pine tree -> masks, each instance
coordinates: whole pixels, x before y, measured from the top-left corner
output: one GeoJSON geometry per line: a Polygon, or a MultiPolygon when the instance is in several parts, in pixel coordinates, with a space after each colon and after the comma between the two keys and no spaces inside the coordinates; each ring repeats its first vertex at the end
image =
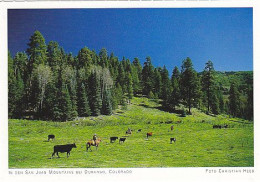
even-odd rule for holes
{"type": "Polygon", "coordinates": [[[102,105],[100,84],[100,80],[97,75],[98,74],[94,71],[92,71],[92,72],[89,79],[89,86],[90,84],[89,90],[90,88],[89,94],[90,92],[89,104],[91,109],[92,115],[96,116],[100,115],[100,112],[102,105]]]}
{"type": "Polygon", "coordinates": [[[133,84],[132,77],[129,71],[126,75],[126,79],[125,83],[127,88],[127,95],[128,99],[132,99],[133,97],[133,84]]]}
{"type": "Polygon", "coordinates": [[[125,70],[124,69],[122,61],[120,64],[119,62],[118,71],[117,83],[120,84],[120,85],[122,88],[123,93],[126,93],[127,92],[127,88],[125,84],[126,76],[125,70]]]}
{"type": "Polygon", "coordinates": [[[222,91],[219,89],[217,91],[217,95],[219,102],[219,109],[220,113],[224,113],[225,111],[224,100],[222,91]]]}
{"type": "Polygon", "coordinates": [[[215,80],[214,76],[215,72],[213,65],[213,63],[209,60],[206,64],[204,70],[202,74],[202,89],[205,93],[207,98],[207,111],[209,114],[211,108],[213,113],[217,113],[219,112],[219,108],[215,108],[219,106],[218,101],[218,99],[215,94],[216,94],[216,89],[215,80]]]}
{"type": "Polygon", "coordinates": [[[78,86],[77,97],[77,104],[78,112],[79,116],[84,116],[82,117],[89,116],[91,115],[91,111],[89,106],[88,95],[86,93],[86,89],[84,84],[82,82],[81,85],[78,86]]]}
{"type": "Polygon", "coordinates": [[[189,114],[191,114],[191,107],[197,104],[198,92],[199,91],[198,86],[198,81],[197,74],[193,68],[192,62],[190,58],[188,57],[183,61],[182,66],[181,76],[180,83],[182,98],[184,102],[184,105],[187,106],[189,110],[189,114]]]}
{"type": "Polygon", "coordinates": [[[170,84],[169,75],[168,71],[165,66],[164,66],[161,73],[162,83],[161,95],[162,101],[163,99],[162,105],[164,108],[169,109],[170,107],[170,92],[171,92],[170,88],[170,84]]]}
{"type": "Polygon", "coordinates": [[[51,70],[56,70],[60,68],[62,60],[61,50],[60,47],[57,42],[51,41],[50,41],[47,47],[47,61],[48,65],[53,69],[51,70]]]}
{"type": "Polygon", "coordinates": [[[78,59],[78,63],[77,67],[78,69],[81,68],[85,67],[88,68],[93,64],[92,56],[92,52],[86,47],[82,48],[79,52],[77,57],[78,59]]]}
{"type": "Polygon", "coordinates": [[[8,114],[11,119],[13,117],[13,113],[15,109],[16,105],[15,104],[15,97],[14,97],[16,89],[15,86],[16,86],[15,81],[14,68],[13,64],[13,59],[10,52],[8,50],[8,112],[9,110],[8,114]]]}
{"type": "Polygon", "coordinates": [[[218,95],[216,90],[215,89],[211,96],[209,102],[210,100],[211,105],[210,103],[211,109],[213,114],[219,114],[220,113],[219,104],[219,100],[218,95]]]}
{"type": "Polygon", "coordinates": [[[99,55],[99,59],[100,61],[99,65],[104,68],[105,67],[109,67],[109,65],[107,51],[105,48],[102,48],[100,51],[99,55]]]}
{"type": "Polygon", "coordinates": [[[23,113],[24,107],[24,102],[23,104],[24,98],[24,83],[20,73],[23,71],[19,69],[18,67],[16,71],[14,68],[15,67],[14,63],[15,64],[11,56],[10,52],[8,52],[8,106],[9,112],[8,114],[10,118],[21,118],[23,113]]]}
{"type": "MultiPolygon", "coordinates": [[[[157,67],[159,68],[155,68],[154,71],[154,78],[153,82],[154,86],[153,94],[155,98],[162,98],[162,80],[161,69],[162,71],[161,67],[157,67]]],[[[152,92],[151,90],[149,93],[152,92]]]]}
{"type": "Polygon", "coordinates": [[[33,35],[31,36],[30,41],[28,44],[29,48],[28,47],[27,51],[26,51],[29,57],[28,69],[29,73],[27,74],[30,74],[35,66],[41,64],[45,64],[45,63],[47,59],[47,50],[44,37],[43,36],[39,31],[35,31],[33,35]]]}
{"type": "Polygon", "coordinates": [[[111,93],[109,89],[106,89],[104,92],[104,94],[102,102],[102,114],[107,115],[111,115],[112,113],[112,102],[111,93]]]}
{"type": "Polygon", "coordinates": [[[247,91],[247,95],[246,110],[247,110],[246,113],[247,111],[246,116],[247,114],[246,118],[250,120],[253,120],[253,110],[254,112],[253,105],[254,101],[253,96],[253,86],[249,86],[248,90],[247,91]]]}
{"type": "Polygon", "coordinates": [[[33,35],[31,37],[29,41],[28,46],[29,46],[26,52],[27,52],[28,56],[28,60],[26,78],[25,85],[26,83],[26,92],[25,90],[26,97],[26,101],[27,109],[31,111],[37,111],[37,95],[39,95],[39,92],[36,79],[33,80],[32,75],[33,70],[37,69],[38,65],[42,64],[42,65],[46,64],[47,58],[47,50],[44,37],[42,35],[39,31],[35,31],[33,35]]]}
{"type": "Polygon", "coordinates": [[[137,93],[141,93],[142,89],[142,82],[141,84],[142,78],[142,67],[138,58],[134,58],[132,65],[132,70],[133,84],[134,94],[136,95],[137,93]]]}
{"type": "Polygon", "coordinates": [[[154,76],[154,68],[151,62],[151,58],[149,57],[147,57],[145,62],[144,65],[142,72],[142,79],[143,89],[143,93],[144,95],[148,95],[150,91],[153,91],[154,82],[153,84],[154,76]]]}
{"type": "Polygon", "coordinates": [[[180,73],[178,67],[175,67],[173,70],[172,76],[171,78],[172,90],[170,98],[170,104],[171,108],[176,109],[176,105],[177,107],[180,103],[181,96],[180,89],[179,81],[180,79],[180,73]]]}
{"type": "Polygon", "coordinates": [[[42,119],[49,120],[59,120],[55,118],[57,113],[54,112],[57,112],[59,108],[58,107],[57,101],[58,101],[57,95],[60,96],[56,93],[58,93],[57,86],[56,88],[55,82],[54,80],[50,80],[52,81],[47,85],[46,90],[46,95],[45,102],[43,104],[42,113],[44,113],[44,115],[42,115],[42,119]]]}
{"type": "Polygon", "coordinates": [[[231,83],[229,94],[229,113],[233,116],[237,116],[239,114],[240,106],[240,95],[238,91],[237,86],[235,83],[231,83]]]}
{"type": "Polygon", "coordinates": [[[17,75],[18,75],[18,71],[20,75],[23,80],[23,82],[25,82],[27,78],[25,74],[26,74],[27,70],[26,65],[28,61],[28,57],[27,57],[26,53],[22,52],[18,52],[15,56],[13,62],[14,70],[14,74],[17,75]]]}
{"type": "Polygon", "coordinates": [[[63,85],[62,88],[60,102],[60,106],[62,115],[61,117],[61,121],[65,121],[73,119],[72,112],[71,113],[72,109],[72,106],[70,97],[68,89],[66,85],[63,85]]]}

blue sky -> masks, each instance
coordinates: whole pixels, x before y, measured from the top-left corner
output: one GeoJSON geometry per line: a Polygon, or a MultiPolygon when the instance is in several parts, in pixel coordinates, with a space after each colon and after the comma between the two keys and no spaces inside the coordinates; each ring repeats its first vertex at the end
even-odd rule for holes
{"type": "Polygon", "coordinates": [[[190,57],[196,70],[201,72],[209,59],[214,63],[215,70],[222,71],[234,71],[253,70],[253,37],[252,8],[188,8],[150,9],[146,9],[44,9],[40,9],[8,10],[8,47],[13,56],[17,51],[25,51],[30,37],[35,30],[39,30],[45,38],[46,44],[51,40],[56,41],[64,48],[66,52],[71,52],[76,56],[78,51],[85,46],[98,52],[103,47],[107,49],[109,53],[113,52],[121,60],[124,55],[132,61],[134,57],[138,57],[142,64],[147,56],[151,56],[153,65],[158,66],[166,65],[171,74],[174,65],[180,67],[183,59],[190,57]]]}

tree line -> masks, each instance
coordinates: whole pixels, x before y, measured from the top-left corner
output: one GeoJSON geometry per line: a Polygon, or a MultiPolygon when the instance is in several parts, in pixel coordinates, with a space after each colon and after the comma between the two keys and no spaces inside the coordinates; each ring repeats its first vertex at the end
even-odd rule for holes
{"type": "Polygon", "coordinates": [[[132,62],[128,59],[124,58],[120,61],[112,52],[109,56],[106,49],[102,48],[99,53],[86,47],[82,48],[75,57],[71,53],[67,53],[62,49],[57,42],[51,41],[46,45],[44,37],[38,30],[30,38],[26,52],[18,52],[13,58],[8,51],[8,100],[9,118],[27,118],[60,121],[65,121],[80,117],[104,115],[111,115],[113,110],[119,107],[126,108],[129,101],[135,96],[144,96],[153,99],[159,99],[162,105],[162,109],[174,112],[181,108],[184,113],[187,107],[187,114],[191,114],[191,108],[196,107],[208,113],[219,114],[224,113],[236,117],[241,117],[253,120],[253,83],[251,77],[242,93],[238,89],[239,83],[233,81],[230,86],[228,98],[224,93],[221,83],[216,81],[216,73],[212,62],[208,60],[202,73],[197,73],[193,67],[192,60],[188,57],[182,61],[181,71],[178,67],[174,67],[170,78],[166,67],[154,67],[151,58],[148,56],[142,67],[139,59],[135,57],[132,62]]]}

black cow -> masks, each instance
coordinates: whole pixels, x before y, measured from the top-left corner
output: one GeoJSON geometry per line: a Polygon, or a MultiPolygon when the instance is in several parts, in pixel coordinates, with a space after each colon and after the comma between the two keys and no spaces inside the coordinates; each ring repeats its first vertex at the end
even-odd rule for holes
{"type": "Polygon", "coordinates": [[[51,138],[52,140],[55,139],[55,135],[48,135],[48,142],[51,138]]]}
{"type": "Polygon", "coordinates": [[[213,125],[213,129],[217,128],[221,129],[223,127],[220,125],[213,125]]]}
{"type": "Polygon", "coordinates": [[[176,138],[170,138],[170,141],[171,145],[173,140],[174,144],[176,142],[176,138]]]}
{"type": "Polygon", "coordinates": [[[112,143],[117,139],[119,138],[117,137],[110,137],[110,143],[112,143]]]}
{"type": "Polygon", "coordinates": [[[75,144],[75,143],[73,144],[59,145],[55,145],[54,147],[54,151],[52,155],[52,158],[55,154],[56,153],[58,157],[61,157],[57,154],[60,152],[62,153],[67,152],[67,158],[69,157],[70,153],[70,152],[72,149],[73,148],[77,148],[75,144]]]}
{"type": "Polygon", "coordinates": [[[141,132],[142,130],[143,129],[138,129],[138,132],[141,132]]]}
{"type": "Polygon", "coordinates": [[[126,139],[127,138],[120,138],[119,140],[119,144],[123,142],[124,143],[126,139]]]}

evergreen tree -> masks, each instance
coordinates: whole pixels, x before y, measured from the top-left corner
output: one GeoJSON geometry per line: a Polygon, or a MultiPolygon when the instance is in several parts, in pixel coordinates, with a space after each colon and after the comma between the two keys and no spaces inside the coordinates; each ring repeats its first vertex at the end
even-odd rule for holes
{"type": "Polygon", "coordinates": [[[125,84],[126,76],[125,70],[124,69],[122,61],[120,64],[119,62],[118,70],[118,74],[117,83],[120,84],[120,85],[122,88],[123,93],[126,93],[127,92],[127,88],[125,84]]]}
{"type": "Polygon", "coordinates": [[[170,86],[170,82],[169,75],[168,71],[165,66],[164,66],[161,73],[162,83],[161,95],[162,101],[163,99],[162,105],[164,108],[169,109],[170,107],[170,91],[171,93],[170,86]]]}
{"type": "Polygon", "coordinates": [[[217,94],[219,102],[219,109],[220,113],[224,113],[225,111],[225,109],[224,106],[225,108],[224,104],[224,100],[222,91],[219,89],[217,90],[217,94]]]}
{"type": "MultiPolygon", "coordinates": [[[[154,71],[154,78],[153,82],[154,86],[153,94],[155,98],[162,98],[162,86],[163,88],[162,81],[161,68],[159,67],[157,68],[155,68],[154,71]]],[[[148,92],[150,93],[153,91],[148,92]]]]}
{"type": "Polygon", "coordinates": [[[14,67],[14,63],[12,58],[10,52],[8,52],[8,108],[9,112],[8,114],[10,118],[14,117],[15,118],[21,118],[23,113],[22,114],[24,107],[23,101],[24,93],[24,83],[22,78],[20,72],[19,67],[15,72],[14,67]]]}
{"type": "Polygon", "coordinates": [[[133,65],[136,69],[137,71],[139,81],[140,80],[142,80],[142,67],[138,58],[134,58],[133,65]]]}
{"type": "Polygon", "coordinates": [[[90,95],[89,102],[92,114],[92,115],[96,116],[100,115],[100,112],[102,105],[100,84],[100,81],[98,77],[96,72],[94,71],[92,71],[92,72],[89,79],[89,83],[90,87],[89,86],[90,92],[89,90],[90,95]]]}
{"type": "Polygon", "coordinates": [[[13,63],[13,59],[10,52],[8,50],[8,111],[9,111],[8,113],[9,117],[13,117],[13,113],[15,109],[16,106],[15,101],[15,97],[14,97],[16,89],[15,87],[16,85],[15,81],[14,68],[13,63]]]}
{"type": "Polygon", "coordinates": [[[145,62],[144,65],[142,72],[142,79],[143,89],[143,93],[144,95],[148,95],[150,91],[153,91],[153,83],[154,75],[153,77],[154,69],[154,68],[151,62],[151,58],[149,57],[147,57],[145,62]]]}
{"type": "Polygon", "coordinates": [[[240,106],[240,95],[238,91],[237,86],[235,83],[231,83],[229,94],[229,113],[233,116],[237,116],[239,114],[240,106]]]}
{"type": "Polygon", "coordinates": [[[92,52],[86,47],[82,48],[79,52],[77,57],[78,59],[78,69],[81,68],[85,67],[89,68],[91,64],[92,66],[93,62],[92,57],[92,52]]]}
{"type": "Polygon", "coordinates": [[[246,108],[247,109],[246,113],[247,111],[246,116],[247,114],[246,118],[250,120],[253,120],[253,110],[254,112],[253,105],[254,101],[253,96],[253,86],[249,86],[247,93],[247,97],[246,108]]]}
{"type": "Polygon", "coordinates": [[[65,121],[73,119],[72,112],[72,107],[71,100],[68,89],[66,85],[63,85],[62,88],[60,101],[59,105],[60,103],[61,113],[62,113],[61,117],[61,121],[65,121]]]}
{"type": "Polygon", "coordinates": [[[77,86],[77,82],[76,73],[77,71],[72,68],[72,67],[68,65],[69,66],[64,67],[62,71],[62,78],[63,82],[67,85],[69,92],[70,97],[71,99],[72,109],[71,113],[73,118],[77,117],[78,116],[77,109],[77,92],[76,94],[77,86]]]}
{"type": "Polygon", "coordinates": [[[29,73],[27,74],[30,74],[35,66],[41,64],[45,64],[45,63],[47,59],[47,50],[44,37],[43,36],[39,31],[35,31],[33,35],[32,35],[28,44],[29,48],[28,47],[27,51],[26,51],[29,57],[28,69],[29,73]]]}
{"type": "Polygon", "coordinates": [[[76,62],[72,54],[73,53],[69,53],[67,57],[67,61],[68,65],[74,67],[72,68],[76,69],[76,65],[77,67],[76,62]]]}
{"type": "Polygon", "coordinates": [[[102,48],[99,54],[99,58],[100,62],[99,65],[104,68],[105,67],[109,67],[108,57],[107,50],[104,48],[102,48]]]}
{"type": "Polygon", "coordinates": [[[79,116],[84,116],[82,117],[89,116],[91,115],[91,111],[89,106],[88,95],[86,93],[86,89],[84,84],[82,82],[81,85],[78,86],[77,97],[77,104],[78,112],[79,116]]]}
{"type": "Polygon", "coordinates": [[[13,61],[14,73],[16,75],[20,74],[20,75],[23,80],[23,82],[25,82],[27,78],[25,77],[28,75],[25,75],[27,71],[27,70],[26,66],[28,61],[28,57],[27,57],[26,53],[22,52],[18,52],[15,56],[13,61]]]}
{"type": "Polygon", "coordinates": [[[47,61],[48,65],[53,69],[51,70],[55,70],[55,71],[60,68],[61,65],[63,60],[62,59],[61,51],[60,47],[57,42],[53,41],[50,41],[47,47],[47,61]]]}
{"type": "Polygon", "coordinates": [[[171,109],[172,107],[175,111],[176,108],[180,103],[181,96],[179,83],[180,77],[180,73],[178,67],[175,67],[173,70],[172,76],[171,78],[172,90],[170,98],[170,103],[171,109]]]}
{"type": "Polygon", "coordinates": [[[112,113],[112,101],[111,94],[109,89],[106,89],[104,93],[103,99],[102,102],[102,114],[107,115],[111,115],[112,113]]]}
{"type": "Polygon", "coordinates": [[[57,112],[59,111],[59,113],[60,113],[57,102],[58,100],[57,96],[60,96],[56,93],[58,93],[57,87],[56,86],[55,81],[53,78],[50,83],[47,85],[46,90],[46,95],[45,102],[43,104],[42,113],[44,113],[44,115],[42,115],[42,119],[49,120],[59,120],[56,117],[57,112]]]}
{"type": "Polygon", "coordinates": [[[39,94],[39,92],[37,84],[35,79],[33,80],[32,76],[32,72],[36,69],[38,65],[43,64],[43,65],[46,63],[47,59],[47,50],[44,37],[42,35],[39,31],[35,31],[33,35],[31,37],[29,41],[28,46],[29,46],[26,52],[27,52],[29,58],[28,60],[26,78],[25,85],[26,83],[26,90],[25,92],[26,96],[26,100],[25,100],[27,107],[28,110],[33,111],[37,111],[36,104],[37,106],[37,94],[39,94]]]}
{"type": "Polygon", "coordinates": [[[210,100],[209,100],[211,104],[210,103],[211,109],[213,114],[219,114],[220,112],[219,104],[219,100],[217,92],[217,90],[214,90],[214,94],[213,92],[211,96],[210,95],[210,100]]]}
{"type": "Polygon", "coordinates": [[[133,83],[131,74],[128,72],[126,75],[126,82],[125,82],[127,89],[127,95],[128,99],[132,99],[133,95],[133,83]]]}
{"type": "Polygon", "coordinates": [[[218,99],[215,94],[216,94],[216,89],[215,80],[214,76],[215,72],[213,65],[213,63],[209,60],[206,64],[206,65],[202,74],[202,90],[206,93],[207,99],[207,111],[209,114],[210,110],[210,106],[211,108],[213,113],[217,113],[219,112],[219,108],[215,108],[219,106],[218,101],[218,99]]]}
{"type": "Polygon", "coordinates": [[[198,81],[197,74],[193,68],[192,62],[190,58],[188,57],[183,61],[182,66],[181,76],[180,83],[182,98],[185,106],[187,106],[189,110],[189,114],[191,114],[191,107],[197,104],[198,99],[197,101],[196,99],[198,96],[198,81]]]}

